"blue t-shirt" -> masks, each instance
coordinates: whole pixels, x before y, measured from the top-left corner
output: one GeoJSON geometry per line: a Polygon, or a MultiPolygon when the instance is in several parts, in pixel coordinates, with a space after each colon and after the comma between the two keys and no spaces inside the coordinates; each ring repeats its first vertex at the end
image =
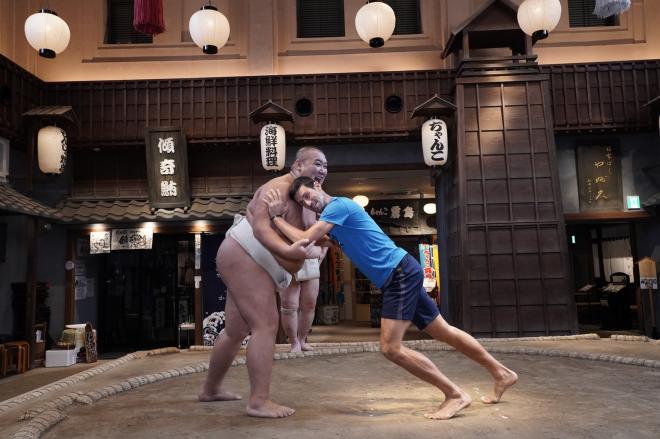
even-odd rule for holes
{"type": "Polygon", "coordinates": [[[344,197],[333,197],[331,201],[325,206],[319,220],[335,225],[330,232],[330,236],[339,242],[343,251],[358,269],[365,274],[379,289],[387,279],[392,270],[397,266],[406,254],[405,250],[401,249],[388,237],[365,211],[365,210],[353,201],[344,197]]]}

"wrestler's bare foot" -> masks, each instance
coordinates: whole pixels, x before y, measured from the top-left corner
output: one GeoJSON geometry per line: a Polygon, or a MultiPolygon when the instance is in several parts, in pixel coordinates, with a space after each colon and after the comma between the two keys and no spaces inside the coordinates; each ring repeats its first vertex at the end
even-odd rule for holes
{"type": "Polygon", "coordinates": [[[315,349],[312,346],[304,342],[301,342],[301,347],[302,351],[312,351],[315,349]]]}
{"type": "Polygon", "coordinates": [[[264,404],[258,407],[248,406],[247,409],[247,413],[249,416],[267,418],[282,418],[287,417],[295,413],[295,409],[277,404],[271,401],[266,401],[264,404]]]}
{"type": "Polygon", "coordinates": [[[199,402],[223,401],[240,400],[243,398],[241,396],[235,393],[227,391],[221,390],[214,393],[207,393],[203,392],[198,395],[199,402]]]}
{"type": "Polygon", "coordinates": [[[505,373],[501,377],[495,381],[494,390],[494,397],[481,397],[482,402],[486,404],[494,404],[500,401],[503,394],[508,388],[512,386],[516,383],[518,379],[518,375],[514,371],[507,369],[505,373]]]}
{"type": "Polygon", "coordinates": [[[453,417],[462,410],[466,408],[471,404],[472,400],[468,394],[463,392],[457,397],[446,398],[444,402],[441,404],[436,412],[430,413],[424,415],[427,419],[440,420],[446,420],[453,417]]]}
{"type": "Polygon", "coordinates": [[[296,341],[296,342],[291,344],[291,347],[290,352],[300,352],[303,350],[301,345],[300,342],[296,341]]]}

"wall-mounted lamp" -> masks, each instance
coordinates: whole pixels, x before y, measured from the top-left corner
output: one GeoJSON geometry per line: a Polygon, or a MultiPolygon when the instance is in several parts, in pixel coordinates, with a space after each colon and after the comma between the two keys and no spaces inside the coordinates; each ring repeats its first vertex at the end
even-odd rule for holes
{"type": "Polygon", "coordinates": [[[437,207],[435,203],[427,203],[423,205],[423,210],[426,214],[431,215],[436,214],[437,207]]]}
{"type": "Polygon", "coordinates": [[[67,154],[67,139],[66,132],[61,128],[54,126],[47,126],[40,129],[37,136],[38,161],[40,170],[44,173],[58,174],[62,173],[66,164],[67,154]]]}
{"type": "Polygon", "coordinates": [[[353,201],[354,201],[359,205],[364,208],[368,205],[369,201],[369,199],[367,196],[361,195],[357,195],[353,197],[353,201]]]}
{"type": "Polygon", "coordinates": [[[255,110],[251,112],[249,116],[254,123],[267,122],[262,128],[260,134],[261,156],[262,166],[265,170],[274,171],[278,171],[284,168],[286,151],[286,136],[285,129],[278,122],[288,121],[293,122],[293,117],[291,112],[268,99],[268,101],[255,110]]]}

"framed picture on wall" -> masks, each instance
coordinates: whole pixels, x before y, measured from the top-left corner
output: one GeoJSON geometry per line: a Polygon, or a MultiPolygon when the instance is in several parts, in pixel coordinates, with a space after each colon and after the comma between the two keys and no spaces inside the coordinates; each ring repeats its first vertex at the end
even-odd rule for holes
{"type": "Polygon", "coordinates": [[[4,263],[5,261],[6,254],[7,236],[7,224],[5,223],[0,223],[0,263],[4,263]]]}

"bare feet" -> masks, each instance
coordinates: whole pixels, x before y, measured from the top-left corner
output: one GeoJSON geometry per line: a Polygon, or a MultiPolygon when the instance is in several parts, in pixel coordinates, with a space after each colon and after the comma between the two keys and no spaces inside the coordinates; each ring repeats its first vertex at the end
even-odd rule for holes
{"type": "Polygon", "coordinates": [[[205,393],[203,392],[198,395],[199,402],[222,401],[241,400],[242,398],[241,396],[235,393],[227,391],[221,390],[215,393],[205,393]]]}
{"type": "Polygon", "coordinates": [[[518,375],[513,371],[508,368],[504,375],[495,381],[494,390],[494,397],[491,398],[487,397],[481,397],[482,402],[489,404],[494,404],[500,401],[503,394],[508,388],[512,386],[516,383],[518,379],[518,375]]]}
{"type": "Polygon", "coordinates": [[[291,344],[291,347],[290,352],[300,352],[303,350],[301,345],[297,340],[296,342],[291,344]]]}
{"type": "Polygon", "coordinates": [[[315,349],[312,346],[304,342],[301,342],[301,347],[302,351],[312,351],[315,349]]]}
{"type": "Polygon", "coordinates": [[[295,409],[277,404],[271,401],[266,401],[264,404],[258,407],[247,406],[247,413],[249,416],[267,418],[282,418],[287,417],[295,413],[295,409]]]}
{"type": "Polygon", "coordinates": [[[455,398],[448,398],[441,404],[436,412],[425,414],[425,418],[436,420],[446,420],[453,417],[462,410],[468,407],[472,401],[471,397],[466,393],[462,393],[461,395],[455,398]]]}

